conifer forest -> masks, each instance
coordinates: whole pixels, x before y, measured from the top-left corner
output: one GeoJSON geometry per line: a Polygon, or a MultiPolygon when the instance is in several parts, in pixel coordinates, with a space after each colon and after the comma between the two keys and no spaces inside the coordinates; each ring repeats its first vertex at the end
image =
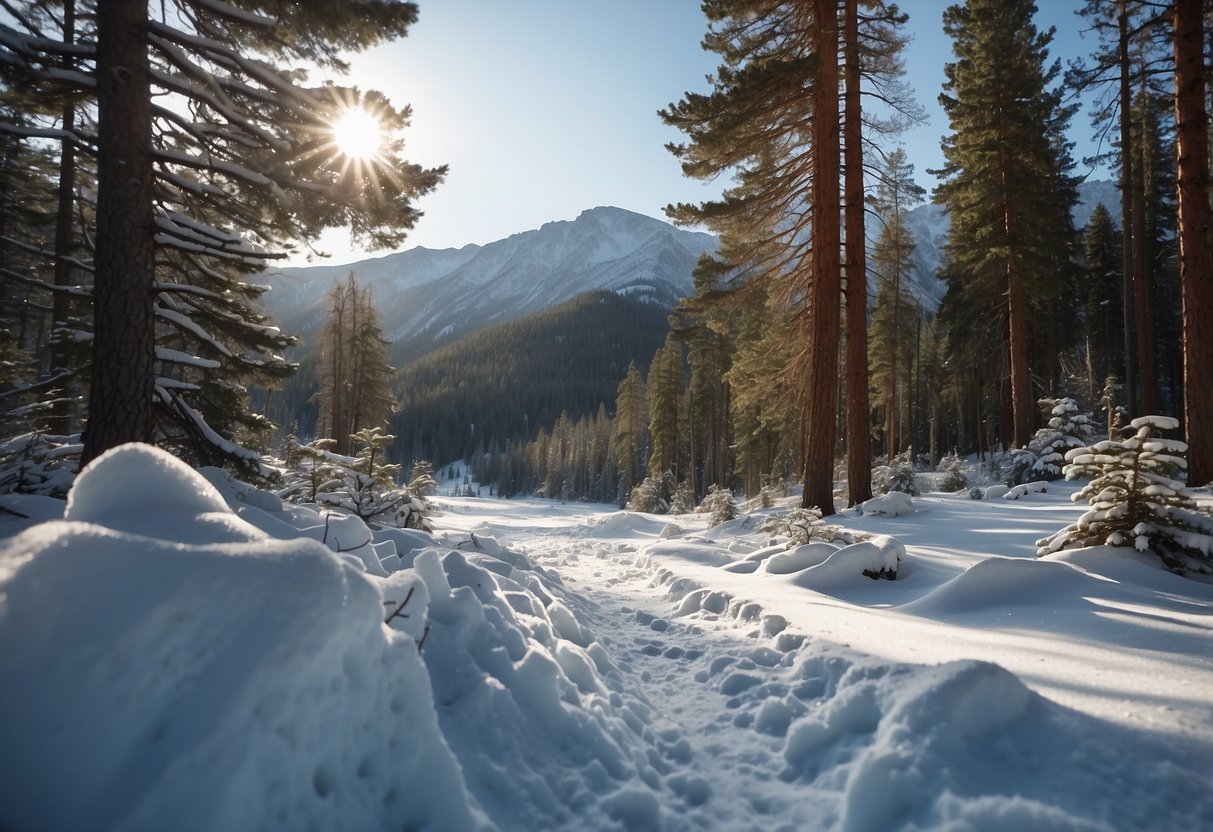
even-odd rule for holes
{"type": "Polygon", "coordinates": [[[374,434],[384,460],[404,471],[460,466],[492,493],[651,506],[697,505],[714,489],[745,495],[803,485],[803,504],[827,514],[871,498],[896,461],[934,471],[949,454],[1004,460],[1010,485],[1047,454],[1044,438],[1058,402],[1071,401],[1109,438],[1138,416],[1172,416],[1188,448],[1188,483],[1213,482],[1213,227],[1210,186],[1210,2],[1090,0],[1078,5],[1091,53],[1063,67],[1029,0],[971,0],[948,7],[941,24],[952,45],[942,89],[912,89],[905,79],[904,45],[922,27],[941,25],[883,0],[704,0],[703,47],[719,65],[701,88],[672,91],[659,117],[683,138],[667,146],[689,179],[727,183],[717,198],[666,207],[672,224],[713,233],[719,242],[695,264],[688,293],[672,305],[591,293],[536,314],[481,328],[435,349],[399,348],[400,333],[384,333],[374,287],[352,271],[317,302],[323,317],[305,332],[286,331],[262,302],[261,273],[329,228],[347,227],[368,248],[399,249],[421,215],[416,206],[448,173],[409,162],[404,143],[411,114],[377,92],[335,82],[347,56],[403,35],[418,17],[415,4],[369,0],[331,4],[128,0],[17,0],[0,11],[0,434],[0,489],[62,493],[80,466],[124,441],[154,442],[194,465],[220,465],[263,482],[298,476],[300,446],[350,464],[374,434]],[[948,121],[932,189],[898,142],[936,97],[948,121]],[[937,272],[920,275],[909,212],[933,203],[948,219],[937,272]],[[1073,220],[1081,180],[1095,165],[1113,173],[1120,204],[1097,206],[1083,226],[1073,220]],[[339,141],[339,120],[350,111],[368,114],[385,138],[365,156],[339,141]],[[1097,158],[1074,158],[1075,130],[1101,137],[1097,158]],[[937,301],[914,289],[927,278],[943,287],[937,301]]]}

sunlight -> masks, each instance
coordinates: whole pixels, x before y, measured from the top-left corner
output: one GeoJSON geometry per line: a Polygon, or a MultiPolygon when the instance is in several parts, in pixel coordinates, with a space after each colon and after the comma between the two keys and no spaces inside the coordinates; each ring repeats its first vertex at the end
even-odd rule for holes
{"type": "Polygon", "coordinates": [[[332,127],[334,142],[340,152],[349,157],[356,159],[370,159],[376,156],[380,149],[382,138],[381,126],[377,118],[366,110],[359,107],[352,107],[345,110],[332,127]]]}

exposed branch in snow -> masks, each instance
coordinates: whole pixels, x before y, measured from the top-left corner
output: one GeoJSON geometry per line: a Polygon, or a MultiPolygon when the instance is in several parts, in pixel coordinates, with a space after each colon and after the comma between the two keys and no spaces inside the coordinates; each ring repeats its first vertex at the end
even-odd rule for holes
{"type": "MultiPolygon", "coordinates": [[[[404,618],[411,617],[402,611],[411,599],[415,591],[415,587],[410,587],[405,597],[385,619],[384,623],[387,624],[397,617],[404,618]]],[[[394,602],[389,601],[385,601],[383,605],[388,606],[394,602]]]]}

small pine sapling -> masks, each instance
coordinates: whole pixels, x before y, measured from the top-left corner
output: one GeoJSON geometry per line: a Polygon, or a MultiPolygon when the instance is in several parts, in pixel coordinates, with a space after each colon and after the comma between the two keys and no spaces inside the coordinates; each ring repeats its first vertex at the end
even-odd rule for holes
{"type": "Polygon", "coordinates": [[[683,481],[676,487],[670,509],[670,514],[687,514],[692,512],[694,508],[689,481],[683,481]]]}
{"type": "Polygon", "coordinates": [[[968,481],[963,469],[963,460],[954,448],[950,453],[944,456],[940,461],[938,471],[943,475],[940,480],[939,485],[940,490],[946,492],[955,492],[967,487],[968,481]]]}
{"type": "Polygon", "coordinates": [[[1091,476],[1091,482],[1073,496],[1074,501],[1087,500],[1091,508],[1076,522],[1049,537],[1037,541],[1038,557],[1064,549],[1100,545],[1131,546],[1140,552],[1153,551],[1169,569],[1179,573],[1213,574],[1213,516],[1199,512],[1190,490],[1172,476],[1186,467],[1184,442],[1157,437],[1158,432],[1178,428],[1178,421],[1172,417],[1147,416],[1132,420],[1123,440],[1103,440],[1089,447],[1073,449],[1066,454],[1065,478],[1073,480],[1091,476]]]}
{"type": "Polygon", "coordinates": [[[916,497],[920,493],[915,482],[912,449],[908,449],[894,457],[890,465],[875,469],[873,473],[873,488],[883,494],[892,491],[899,491],[916,497]]]}
{"type": "Polygon", "coordinates": [[[1072,449],[1086,447],[1096,438],[1097,429],[1090,413],[1081,413],[1076,402],[1071,397],[1058,400],[1045,399],[1040,402],[1051,409],[1047,426],[1038,430],[1027,447],[1037,457],[1025,475],[1031,479],[1055,480],[1060,478],[1065,464],[1065,454],[1072,449]]]}
{"type": "Polygon", "coordinates": [[[61,497],[67,494],[76,476],[82,447],[79,435],[67,436],[53,435],[41,432],[32,432],[13,437],[0,444],[0,493],[13,492],[61,497]]]}
{"type": "Polygon", "coordinates": [[[284,485],[276,494],[283,499],[297,503],[318,503],[320,494],[338,487],[340,483],[341,470],[331,449],[335,443],[332,438],[321,438],[307,444],[299,444],[292,434],[287,440],[284,450],[284,485]]]}
{"type": "Polygon", "coordinates": [[[709,525],[714,526],[736,518],[738,514],[738,508],[731,491],[714,484],[709,487],[708,493],[698,508],[699,513],[709,513],[709,525]]]}

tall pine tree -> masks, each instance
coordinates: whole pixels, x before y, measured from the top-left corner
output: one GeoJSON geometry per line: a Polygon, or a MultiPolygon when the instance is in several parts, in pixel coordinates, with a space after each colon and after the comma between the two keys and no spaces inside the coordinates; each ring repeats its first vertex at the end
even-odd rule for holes
{"type": "Polygon", "coordinates": [[[1047,61],[1052,32],[1039,32],[1032,20],[1037,8],[1032,0],[973,0],[947,8],[944,15],[945,30],[952,39],[957,60],[945,65],[946,82],[940,100],[952,131],[943,141],[945,165],[935,199],[947,209],[951,222],[946,250],[949,275],[962,294],[997,313],[1005,335],[1003,348],[1009,370],[1012,442],[1022,447],[1031,436],[1036,407],[1029,364],[1029,302],[1047,300],[1055,293],[1060,264],[1068,265],[1074,240],[1070,215],[1074,191],[1067,169],[1068,156],[1057,140],[1071,114],[1054,83],[1060,67],[1047,61]]]}

